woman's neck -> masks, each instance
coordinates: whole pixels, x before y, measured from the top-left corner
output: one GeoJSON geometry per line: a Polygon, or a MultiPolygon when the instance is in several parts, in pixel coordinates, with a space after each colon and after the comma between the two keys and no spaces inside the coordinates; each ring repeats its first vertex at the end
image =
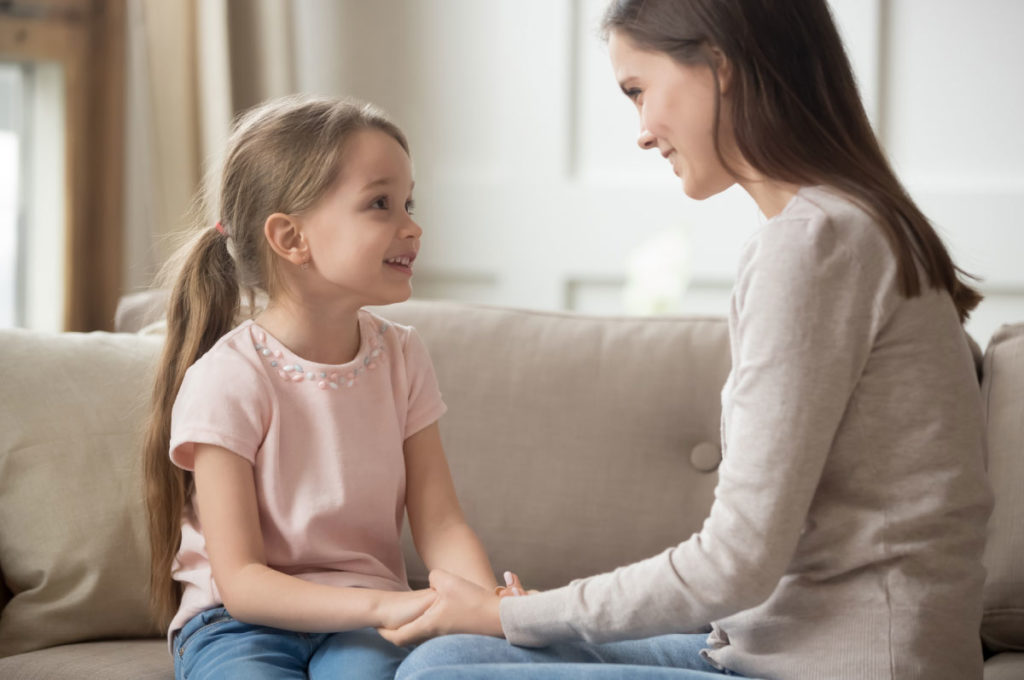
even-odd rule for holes
{"type": "Polygon", "coordinates": [[[781,213],[800,189],[800,185],[760,178],[750,180],[742,180],[738,182],[757,204],[761,212],[769,219],[774,217],[781,213]]]}
{"type": "Polygon", "coordinates": [[[341,364],[349,362],[357,355],[361,343],[358,319],[358,309],[344,310],[326,310],[305,305],[287,298],[271,301],[263,312],[257,315],[256,322],[295,354],[311,362],[326,364],[341,364]]]}

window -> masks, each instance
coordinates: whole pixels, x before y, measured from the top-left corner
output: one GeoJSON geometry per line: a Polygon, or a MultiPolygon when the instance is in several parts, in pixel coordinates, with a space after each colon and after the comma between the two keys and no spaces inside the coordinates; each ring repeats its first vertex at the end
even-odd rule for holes
{"type": "Polygon", "coordinates": [[[64,197],[64,70],[58,62],[29,62],[0,62],[0,221],[0,321],[2,327],[20,326],[39,330],[60,331],[64,323],[64,197]]]}

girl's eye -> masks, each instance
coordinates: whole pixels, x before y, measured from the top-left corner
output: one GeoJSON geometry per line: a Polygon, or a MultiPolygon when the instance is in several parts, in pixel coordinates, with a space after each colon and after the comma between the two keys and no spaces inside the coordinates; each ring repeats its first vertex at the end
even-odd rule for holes
{"type": "Polygon", "coordinates": [[[387,196],[383,196],[374,200],[371,207],[378,209],[385,210],[389,209],[389,202],[387,196]]]}
{"type": "Polygon", "coordinates": [[[415,204],[413,200],[408,200],[405,205],[406,212],[410,215],[414,214],[415,210],[415,204]]]}

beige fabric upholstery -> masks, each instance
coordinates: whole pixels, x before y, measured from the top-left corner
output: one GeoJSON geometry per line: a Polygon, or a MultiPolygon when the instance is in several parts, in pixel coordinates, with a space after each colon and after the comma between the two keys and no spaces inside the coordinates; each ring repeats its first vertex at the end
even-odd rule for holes
{"type": "MultiPolygon", "coordinates": [[[[730,366],[725,320],[600,318],[471,307],[456,304],[411,302],[377,311],[397,322],[414,325],[430,350],[449,412],[441,421],[442,433],[462,505],[470,521],[482,538],[497,570],[516,569],[528,587],[548,588],[654,554],[697,531],[711,506],[719,451],[720,391],[730,366]]],[[[426,573],[407,542],[411,580],[423,579],[426,573]]]]}
{"type": "Polygon", "coordinates": [[[987,660],[984,669],[984,680],[1021,680],[1024,676],[1024,653],[1018,653],[1007,652],[998,655],[987,660]]]}
{"type": "Polygon", "coordinates": [[[0,659],[0,679],[13,680],[174,680],[173,664],[168,654],[166,639],[128,640],[93,642],[59,646],[0,659]]]}
{"type": "Polygon", "coordinates": [[[115,314],[115,329],[119,332],[136,332],[148,325],[163,319],[166,312],[169,294],[164,290],[159,289],[139,292],[124,296],[119,300],[115,314]]]}
{"type": "MultiPolygon", "coordinates": [[[[517,569],[529,587],[548,588],[649,555],[698,529],[711,502],[718,459],[719,389],[729,368],[724,320],[604,319],[438,303],[412,302],[377,310],[397,322],[415,324],[432,354],[449,412],[442,420],[442,431],[463,507],[490,552],[497,570],[517,569]]],[[[70,644],[0,659],[1,678],[172,678],[165,643],[151,626],[145,606],[146,549],[134,433],[142,424],[148,400],[149,372],[159,348],[159,337],[98,334],[56,336],[0,330],[5,356],[0,372],[0,568],[14,595],[0,616],[0,655],[97,638],[156,636],[147,641],[70,644]]],[[[985,395],[989,405],[990,465],[997,501],[986,559],[990,572],[985,633],[991,644],[1021,644],[1021,564],[1024,553],[1024,533],[1013,520],[1024,512],[1022,445],[1024,441],[1024,325],[997,334],[985,357],[985,395]]],[[[1024,677],[1024,654],[1003,653],[987,662],[986,680],[1024,677]]],[[[426,574],[417,560],[411,561],[410,576],[421,581],[426,574]]],[[[141,325],[150,319],[144,304],[136,318],[141,325]]]]}
{"type": "Polygon", "coordinates": [[[982,626],[982,635],[987,647],[994,651],[1024,651],[1024,323],[1003,327],[993,335],[985,355],[984,366],[983,397],[987,408],[988,469],[995,496],[995,506],[990,520],[985,559],[987,577],[984,597],[985,611],[982,626]]]}
{"type": "Polygon", "coordinates": [[[138,434],[151,388],[150,368],[160,345],[159,339],[101,333],[48,335],[3,330],[0,335],[4,358],[0,388],[0,522],[0,569],[13,596],[0,615],[0,656],[61,644],[107,637],[150,636],[158,632],[149,622],[146,591],[148,562],[141,483],[138,466],[138,434]]]}

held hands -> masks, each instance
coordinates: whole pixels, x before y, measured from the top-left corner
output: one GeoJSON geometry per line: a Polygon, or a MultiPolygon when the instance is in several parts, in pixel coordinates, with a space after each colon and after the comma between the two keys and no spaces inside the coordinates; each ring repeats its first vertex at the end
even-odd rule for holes
{"type": "Polygon", "coordinates": [[[398,628],[422,616],[438,598],[437,593],[431,589],[415,590],[417,591],[388,593],[381,602],[379,608],[379,618],[382,629],[398,628]]]}
{"type": "Polygon", "coordinates": [[[432,591],[436,591],[436,598],[419,618],[395,627],[382,626],[379,631],[384,638],[399,646],[408,645],[441,635],[456,633],[471,633],[503,637],[499,611],[500,598],[526,593],[515,574],[506,573],[506,587],[500,587],[494,592],[446,571],[436,569],[430,572],[429,580],[432,591]]]}

